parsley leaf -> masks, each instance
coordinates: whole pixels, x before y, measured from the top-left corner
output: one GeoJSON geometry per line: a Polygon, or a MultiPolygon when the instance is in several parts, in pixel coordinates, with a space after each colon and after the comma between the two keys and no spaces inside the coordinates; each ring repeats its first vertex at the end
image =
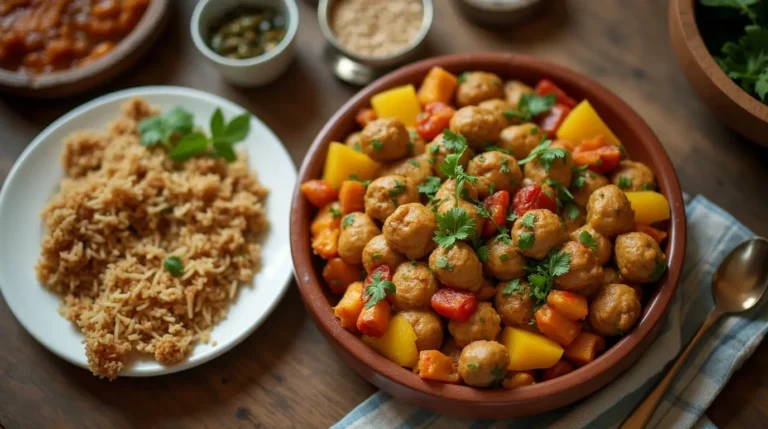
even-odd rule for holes
{"type": "Polygon", "coordinates": [[[553,141],[549,140],[545,140],[532,150],[528,157],[518,161],[518,164],[523,165],[537,158],[538,160],[546,172],[549,172],[553,162],[559,159],[565,160],[567,153],[564,149],[556,148],[549,148],[553,141]]]}
{"type": "Polygon", "coordinates": [[[378,151],[382,149],[383,147],[383,143],[380,141],[376,139],[373,139],[372,142],[372,146],[375,151],[378,151]]]}
{"type": "Polygon", "coordinates": [[[478,364],[474,362],[471,362],[467,364],[467,368],[473,371],[477,371],[479,369],[479,365],[478,364]]]}
{"type": "Polygon", "coordinates": [[[491,183],[489,186],[488,191],[489,195],[493,195],[495,192],[496,185],[495,183],[491,183]]]}
{"type": "Polygon", "coordinates": [[[530,294],[536,301],[537,307],[546,302],[546,298],[553,286],[554,278],[567,273],[570,269],[571,256],[567,253],[553,250],[547,256],[544,260],[535,263],[526,267],[529,272],[528,279],[530,286],[530,294]]]}
{"type": "Polygon", "coordinates": [[[465,146],[460,153],[456,153],[446,156],[445,160],[439,167],[441,171],[449,178],[454,179],[455,183],[455,197],[457,204],[462,195],[463,186],[465,182],[476,183],[478,178],[466,174],[463,167],[460,163],[460,160],[466,150],[465,146]]]}
{"type": "Polygon", "coordinates": [[[437,260],[437,268],[440,269],[444,269],[448,271],[452,271],[454,268],[454,264],[450,263],[446,257],[439,257],[437,260]]]}
{"type": "Polygon", "coordinates": [[[430,199],[434,198],[441,185],[441,181],[439,177],[433,176],[428,176],[423,183],[418,185],[418,191],[426,195],[430,199]]]}
{"type": "Polygon", "coordinates": [[[173,276],[177,278],[183,276],[184,266],[182,262],[178,256],[171,256],[164,259],[163,265],[164,269],[169,272],[173,276]]]}
{"type": "Polygon", "coordinates": [[[578,237],[580,242],[585,245],[592,250],[593,253],[597,254],[597,243],[594,237],[586,230],[582,230],[578,237]]]}
{"type": "Polygon", "coordinates": [[[555,94],[549,94],[542,96],[537,95],[533,93],[528,93],[521,96],[517,110],[504,111],[505,118],[518,118],[523,122],[529,122],[535,117],[550,110],[554,105],[556,101],[556,97],[555,94]]]}
{"type": "Polygon", "coordinates": [[[470,72],[464,72],[460,74],[457,79],[457,83],[460,85],[464,83],[469,75],[470,75],[470,72]]]}
{"type": "Polygon", "coordinates": [[[371,283],[366,287],[365,292],[367,300],[365,307],[366,309],[370,309],[382,300],[386,298],[387,295],[392,295],[396,294],[396,287],[394,283],[388,280],[383,280],[381,272],[374,272],[371,283]]]}
{"type": "Polygon", "coordinates": [[[536,218],[535,214],[531,213],[526,213],[521,220],[522,225],[529,229],[533,229],[535,228],[535,224],[534,223],[536,219],[536,218]]]}
{"type": "Polygon", "coordinates": [[[585,171],[589,165],[584,165],[582,166],[573,166],[572,169],[573,174],[572,179],[571,185],[572,185],[574,189],[578,190],[582,189],[586,182],[586,175],[585,171]]]}
{"type": "Polygon", "coordinates": [[[493,144],[489,144],[489,145],[484,146],[483,150],[486,152],[490,152],[497,151],[505,154],[509,154],[511,153],[510,149],[505,149],[493,144]]]}
{"type": "Polygon", "coordinates": [[[342,218],[341,217],[342,214],[339,208],[333,207],[329,207],[329,211],[334,219],[342,218]]]}
{"type": "Polygon", "coordinates": [[[511,171],[508,166],[508,158],[504,157],[503,157],[501,162],[501,166],[500,171],[502,174],[507,174],[511,171]]]}
{"type": "Polygon", "coordinates": [[[479,260],[483,263],[487,262],[489,257],[490,249],[486,246],[482,246],[474,250],[475,251],[479,260]]]}
{"type": "Polygon", "coordinates": [[[581,214],[579,207],[572,203],[568,203],[564,208],[563,211],[564,215],[570,220],[572,221],[578,218],[581,214]]]}
{"type": "Polygon", "coordinates": [[[420,167],[421,165],[419,161],[411,159],[412,160],[408,160],[408,163],[413,166],[416,167],[420,167]]]}
{"type": "Polygon", "coordinates": [[[438,229],[435,233],[434,241],[443,248],[447,248],[454,244],[457,240],[463,240],[469,238],[474,234],[475,226],[475,222],[473,218],[469,216],[466,210],[455,207],[444,214],[436,214],[438,229]]]}
{"type": "Polygon", "coordinates": [[[397,197],[407,191],[407,185],[397,180],[395,180],[395,186],[389,190],[388,194],[394,205],[397,206],[399,205],[397,197]]]}
{"type": "Polygon", "coordinates": [[[445,129],[443,132],[443,143],[447,151],[460,152],[464,150],[467,146],[467,141],[465,137],[461,134],[455,133],[449,129],[445,129]]]}

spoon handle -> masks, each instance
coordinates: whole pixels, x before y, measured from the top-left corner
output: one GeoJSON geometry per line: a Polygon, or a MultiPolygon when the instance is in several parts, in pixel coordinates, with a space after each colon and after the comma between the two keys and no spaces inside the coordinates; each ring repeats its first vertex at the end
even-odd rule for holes
{"type": "Polygon", "coordinates": [[[654,389],[645,399],[623,423],[619,429],[643,429],[652,415],[661,399],[668,389],[686,359],[704,333],[709,330],[722,315],[717,309],[713,309],[708,316],[696,334],[691,340],[686,348],[680,355],[664,377],[654,389]]]}

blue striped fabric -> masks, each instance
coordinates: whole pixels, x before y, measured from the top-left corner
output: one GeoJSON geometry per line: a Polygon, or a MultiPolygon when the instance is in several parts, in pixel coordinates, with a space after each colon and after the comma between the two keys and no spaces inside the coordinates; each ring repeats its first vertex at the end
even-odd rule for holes
{"type": "MultiPolygon", "coordinates": [[[[660,379],[663,369],[693,336],[713,306],[710,284],[713,272],[730,250],[754,234],[720,208],[698,195],[687,204],[688,242],[681,283],[658,338],[632,367],[613,382],[591,396],[574,405],[537,416],[501,421],[460,419],[423,410],[394,399],[382,392],[373,395],[335,425],[334,429],[395,428],[402,429],[436,428],[457,429],[475,429],[515,427],[538,428],[610,428],[618,426],[660,379]]],[[[703,414],[736,369],[752,354],[768,330],[768,307],[762,302],[759,307],[740,317],[727,317],[716,325],[700,342],[683,367],[649,423],[650,428],[716,428],[703,414]]]]}

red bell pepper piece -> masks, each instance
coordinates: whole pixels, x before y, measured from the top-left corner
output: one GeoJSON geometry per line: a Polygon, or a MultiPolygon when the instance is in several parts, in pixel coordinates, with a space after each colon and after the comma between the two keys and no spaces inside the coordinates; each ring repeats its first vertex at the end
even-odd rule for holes
{"type": "Polygon", "coordinates": [[[493,221],[486,219],[483,225],[482,234],[483,237],[490,237],[497,233],[496,225],[502,226],[506,224],[506,215],[508,211],[510,201],[509,192],[505,190],[501,190],[496,192],[484,200],[483,204],[485,208],[489,213],[493,221]]]}
{"type": "Polygon", "coordinates": [[[431,141],[449,127],[449,123],[455,111],[452,107],[442,102],[430,102],[425,106],[424,111],[418,116],[416,124],[416,130],[421,138],[428,142],[431,141]]]}
{"type": "Polygon", "coordinates": [[[565,375],[575,370],[572,364],[563,360],[559,360],[553,367],[547,368],[542,371],[542,380],[545,381],[553,379],[565,375]]]}
{"type": "MultiPolygon", "coordinates": [[[[379,281],[392,281],[392,276],[391,271],[387,265],[380,265],[372,270],[367,276],[364,282],[362,291],[361,298],[364,303],[367,303],[369,298],[366,292],[369,285],[373,282],[375,277],[377,273],[380,273],[379,281]]],[[[390,295],[387,295],[387,300],[391,300],[390,295]]]]}
{"type": "Polygon", "coordinates": [[[574,163],[578,165],[586,165],[593,171],[603,174],[610,172],[618,166],[622,156],[621,150],[618,146],[606,141],[604,135],[599,135],[593,138],[585,140],[574,149],[572,153],[574,163]]]}
{"type": "Polygon", "coordinates": [[[475,296],[472,292],[452,289],[450,288],[442,288],[435,293],[431,299],[431,307],[440,315],[459,322],[464,322],[472,315],[477,308],[478,304],[475,296]]]}
{"type": "Polygon", "coordinates": [[[548,111],[537,116],[536,121],[540,128],[547,133],[550,138],[555,138],[557,131],[571,111],[571,108],[563,104],[557,103],[548,111]]]}
{"type": "Polygon", "coordinates": [[[363,108],[358,111],[355,117],[355,119],[359,125],[363,128],[369,123],[377,119],[377,115],[375,111],[370,108],[363,108]]]}
{"type": "Polygon", "coordinates": [[[517,217],[521,217],[530,210],[539,209],[547,209],[555,213],[557,209],[557,203],[554,195],[547,195],[543,190],[541,186],[537,184],[533,184],[525,187],[518,191],[513,200],[514,213],[517,217]]]}
{"type": "Polygon", "coordinates": [[[338,199],[338,191],[325,181],[321,180],[315,179],[303,183],[300,188],[301,191],[306,197],[312,205],[318,208],[322,208],[338,199]]]}
{"type": "Polygon", "coordinates": [[[571,108],[575,107],[577,104],[576,100],[568,96],[563,90],[558,87],[551,81],[547,79],[541,79],[537,84],[535,88],[535,93],[540,96],[542,96],[550,94],[554,94],[556,97],[556,103],[564,105],[571,108]]]}

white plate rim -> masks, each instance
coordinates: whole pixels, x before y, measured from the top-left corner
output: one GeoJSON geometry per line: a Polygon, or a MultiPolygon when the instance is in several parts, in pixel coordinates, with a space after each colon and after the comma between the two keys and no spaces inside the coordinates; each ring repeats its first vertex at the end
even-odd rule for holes
{"type": "MultiPolygon", "coordinates": [[[[175,95],[208,100],[218,105],[249,113],[252,120],[261,125],[278,144],[280,156],[286,159],[291,167],[290,171],[293,182],[290,187],[294,189],[297,179],[297,170],[294,162],[282,141],[271,128],[249,110],[221,96],[204,91],[186,87],[167,85],[155,85],[130,88],[109,93],[91,100],[69,111],[43,129],[22,152],[13,164],[0,189],[0,214],[4,211],[8,192],[14,185],[18,172],[29,156],[43,144],[53,132],[68,122],[97,107],[121,99],[127,99],[131,97],[145,97],[155,95],[175,95]]],[[[280,280],[273,285],[280,288],[263,312],[256,318],[232,340],[224,344],[218,344],[210,351],[200,356],[194,356],[194,351],[181,363],[170,366],[159,365],[154,369],[145,369],[138,372],[130,366],[120,373],[118,377],[149,377],[172,374],[196,367],[220,356],[238,345],[262,325],[281,301],[287,291],[294,276],[292,261],[286,268],[281,268],[278,274],[280,280]]],[[[0,264],[0,292],[14,317],[26,332],[53,354],[74,365],[89,370],[88,366],[62,353],[54,347],[43,337],[38,336],[17,313],[10,301],[6,298],[7,278],[0,264]]],[[[287,195],[286,203],[290,206],[292,192],[287,195]]],[[[71,324],[67,320],[61,317],[61,323],[71,324]]],[[[217,325],[210,330],[213,335],[217,325]]],[[[289,256],[291,246],[287,244],[289,256]]],[[[44,287],[38,283],[34,287],[44,287]]],[[[289,237],[284,238],[289,244],[289,237]]]]}

